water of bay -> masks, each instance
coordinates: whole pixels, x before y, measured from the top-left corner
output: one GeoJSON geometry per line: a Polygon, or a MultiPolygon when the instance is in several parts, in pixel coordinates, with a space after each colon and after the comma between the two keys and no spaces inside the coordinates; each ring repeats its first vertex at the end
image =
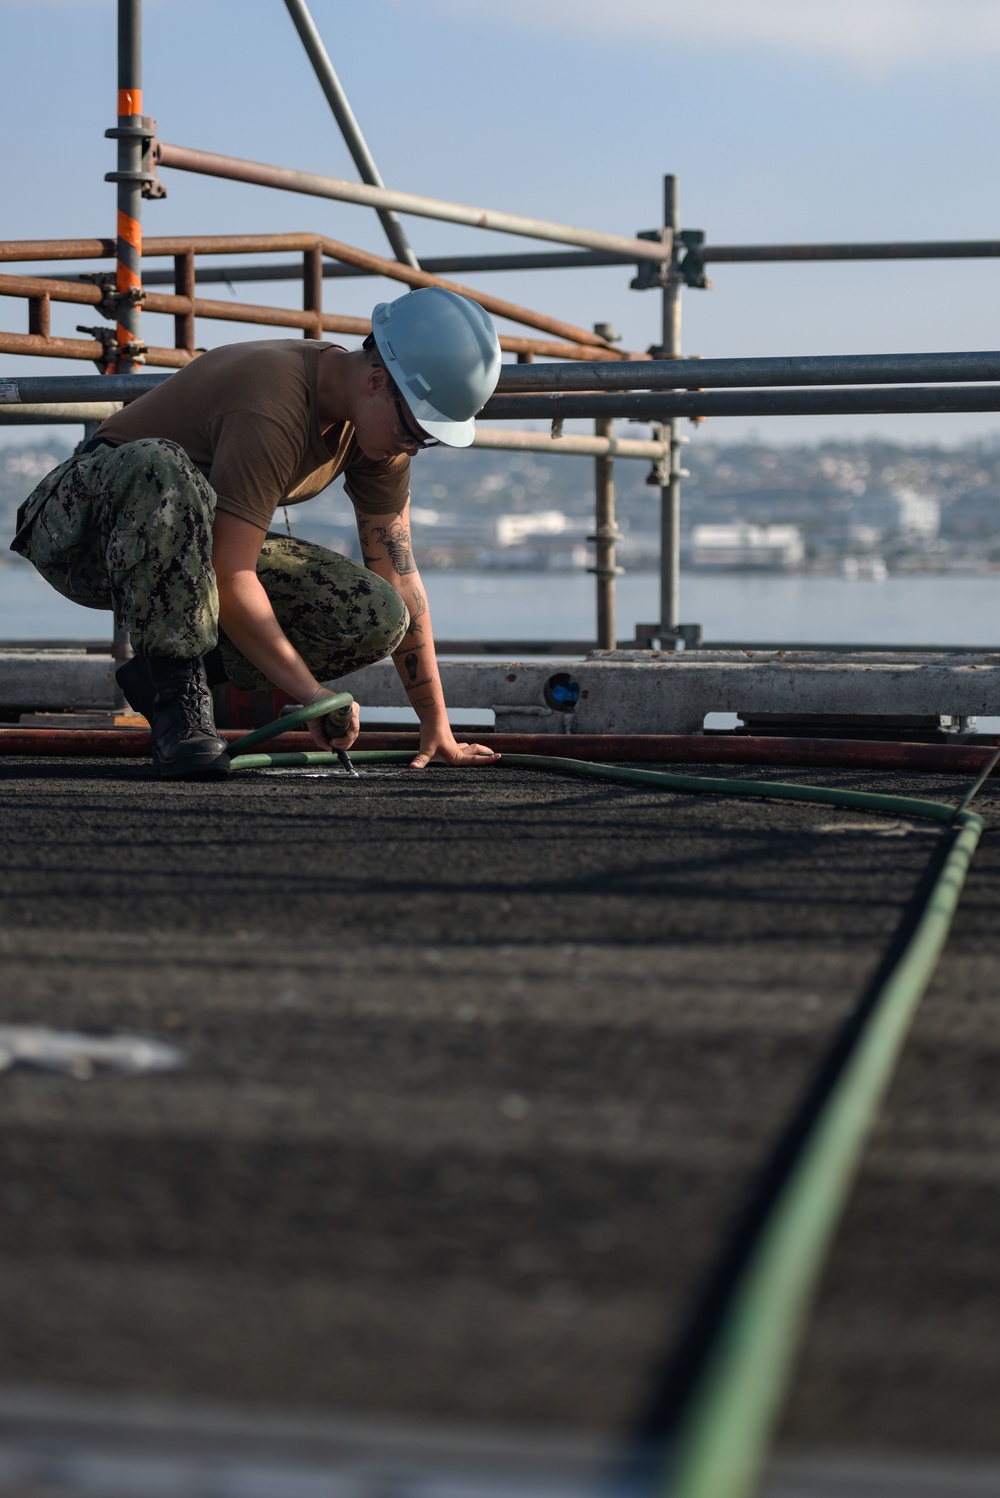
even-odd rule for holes
{"type": "MultiPolygon", "coordinates": [[[[681,619],[701,624],[707,639],[780,642],[969,645],[1000,649],[1000,576],[905,575],[878,580],[824,576],[735,574],[683,574],[681,582],[681,619]]],[[[584,639],[594,634],[594,579],[585,573],[429,573],[424,577],[439,638],[584,639]]],[[[110,632],[109,615],[83,609],[55,593],[29,567],[14,564],[0,570],[0,639],[100,638],[110,632]]],[[[658,581],[654,573],[634,573],[617,581],[618,638],[629,637],[635,624],[658,618],[658,581]]]]}

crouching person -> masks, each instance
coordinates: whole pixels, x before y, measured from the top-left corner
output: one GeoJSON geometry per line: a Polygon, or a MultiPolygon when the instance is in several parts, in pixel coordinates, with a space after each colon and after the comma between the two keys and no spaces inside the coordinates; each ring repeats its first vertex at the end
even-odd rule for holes
{"type": "MultiPolygon", "coordinates": [[[[106,421],[82,449],[47,476],[20,508],[13,549],[26,557],[57,591],[89,608],[112,609],[137,654],[116,673],[127,699],[150,720],[155,768],[164,777],[226,774],[230,763],[213,720],[211,686],[229,679],[241,688],[271,684],[306,705],[328,693],[323,684],[391,654],[421,725],[421,743],[412,765],[481,763],[497,757],[483,745],[458,745],[449,727],[423,587],[409,544],[409,463],[418,451],[439,442],[459,448],[473,441],[474,418],[495,388],[501,362],[493,323],[477,304],[439,288],[426,288],[374,308],[372,334],[357,352],[313,340],[268,340],[213,349],[106,421]],[[341,474],[354,507],[365,565],[269,529],[277,506],[307,502],[341,474]]],[[[355,722],[335,746],[348,749],[358,734],[355,722]]],[[[328,747],[318,722],[310,727],[317,745],[328,747]]]]}

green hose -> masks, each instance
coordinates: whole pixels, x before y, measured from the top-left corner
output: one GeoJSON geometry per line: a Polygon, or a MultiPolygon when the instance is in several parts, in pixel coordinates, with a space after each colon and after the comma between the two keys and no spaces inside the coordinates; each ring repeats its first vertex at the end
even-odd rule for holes
{"type": "MultiPolygon", "coordinates": [[[[230,745],[230,769],[260,768],[274,764],[302,763],[301,757],[278,754],[247,756],[246,751],[279,735],[304,727],[316,718],[331,717],[337,726],[344,727],[350,722],[353,699],[350,693],[337,693],[294,711],[243,736],[230,745]]],[[[335,753],[317,751],[322,763],[340,764],[335,753]]]]}
{"type": "MultiPolygon", "coordinates": [[[[658,1485],[673,1498],[748,1498],[753,1493],[779,1416],[812,1300],[859,1165],[864,1145],[894,1072],[917,1008],[939,960],[984,823],[966,808],[985,776],[973,785],[958,809],[946,803],[909,797],[772,782],[704,777],[537,755],[507,754],[502,761],[509,766],[681,792],[786,800],[930,820],[956,827],[957,833],[912,937],[877,995],[843,1071],[814,1124],[754,1246],[731,1295],[721,1327],[685,1409],[678,1431],[660,1471],[658,1485]]],[[[342,693],[247,736],[233,745],[232,769],[339,764],[335,754],[322,752],[248,754],[243,751],[316,716],[345,711],[342,693]]],[[[352,757],[359,764],[404,764],[412,760],[412,751],[359,751],[352,757]]]]}
{"type": "Polygon", "coordinates": [[[662,1476],[664,1489],[673,1498],[745,1498],[754,1491],[781,1409],[812,1300],[859,1165],[864,1145],[894,1072],[917,1008],[939,960],[984,823],[977,815],[962,812],[962,824],[909,943],[876,998],[871,1013],[845,1069],[814,1126],[756,1244],[728,1306],[723,1326],[692,1396],[662,1476]]]}

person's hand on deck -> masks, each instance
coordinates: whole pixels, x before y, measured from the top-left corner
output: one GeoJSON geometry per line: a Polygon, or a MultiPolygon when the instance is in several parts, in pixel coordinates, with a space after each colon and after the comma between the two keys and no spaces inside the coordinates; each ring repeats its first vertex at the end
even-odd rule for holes
{"type": "Polygon", "coordinates": [[[420,750],[410,763],[411,768],[422,769],[431,763],[459,766],[480,765],[496,762],[502,757],[486,746],[478,743],[458,743],[449,727],[434,729],[424,725],[421,732],[420,750]]]}

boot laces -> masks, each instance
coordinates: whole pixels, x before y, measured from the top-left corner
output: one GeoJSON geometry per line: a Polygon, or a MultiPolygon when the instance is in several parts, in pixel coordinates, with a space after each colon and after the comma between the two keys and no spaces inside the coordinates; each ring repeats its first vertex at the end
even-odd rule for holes
{"type": "Polygon", "coordinates": [[[207,687],[198,674],[192,673],[184,682],[175,700],[183,716],[186,729],[190,732],[202,732],[210,736],[216,733],[211,696],[207,687]]]}

